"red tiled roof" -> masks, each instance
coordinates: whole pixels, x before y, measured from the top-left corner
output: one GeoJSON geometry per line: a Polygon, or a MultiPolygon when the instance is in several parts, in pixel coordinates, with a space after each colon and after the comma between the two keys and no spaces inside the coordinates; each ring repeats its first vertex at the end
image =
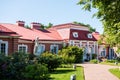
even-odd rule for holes
{"type": "Polygon", "coordinates": [[[0,26],[0,36],[4,36],[15,37],[20,37],[20,35],[19,35],[15,32],[14,32],[11,30],[1,25],[0,26]]]}
{"type": "Polygon", "coordinates": [[[54,39],[55,40],[63,40],[57,31],[58,30],[50,29],[46,29],[48,30],[42,29],[38,29],[40,30],[34,29],[33,30],[33,31],[38,32],[40,34],[44,34],[54,39]]]}
{"type": "Polygon", "coordinates": [[[12,24],[1,23],[0,25],[1,25],[12,31],[17,33],[18,34],[22,36],[19,38],[24,39],[35,40],[37,36],[38,37],[39,37],[40,40],[56,40],[56,39],[49,36],[45,34],[41,33],[41,34],[37,32],[30,29],[25,28],[23,27],[12,24]]]}
{"type": "Polygon", "coordinates": [[[73,40],[86,40],[93,41],[97,41],[94,37],[93,35],[92,38],[88,38],[88,34],[91,32],[87,31],[81,30],[70,29],[70,38],[68,39],[73,40]],[[77,32],[78,33],[78,37],[76,39],[73,35],[73,32],[77,32]]]}
{"type": "Polygon", "coordinates": [[[95,38],[96,40],[100,40],[100,36],[99,32],[93,32],[92,34],[95,38]]]}

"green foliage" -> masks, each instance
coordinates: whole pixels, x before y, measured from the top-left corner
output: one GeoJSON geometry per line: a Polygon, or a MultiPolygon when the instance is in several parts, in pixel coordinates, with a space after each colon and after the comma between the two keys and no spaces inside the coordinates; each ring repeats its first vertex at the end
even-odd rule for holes
{"type": "Polygon", "coordinates": [[[96,8],[98,10],[97,13],[94,14],[94,16],[95,16],[102,21],[102,22],[104,26],[104,34],[106,39],[105,39],[107,44],[109,44],[113,46],[115,46],[119,48],[120,48],[120,36],[119,38],[120,34],[120,18],[118,17],[120,14],[120,1],[118,0],[80,0],[78,4],[83,5],[84,5],[83,9],[90,11],[92,7],[93,8],[96,8]]]}
{"type": "Polygon", "coordinates": [[[104,62],[111,63],[115,63],[117,61],[115,60],[107,60],[104,62]]]}
{"type": "Polygon", "coordinates": [[[55,71],[51,73],[51,76],[52,80],[70,80],[70,76],[74,74],[76,74],[76,80],[85,80],[84,77],[84,71],[83,67],[77,67],[75,71],[74,69],[69,67],[70,68],[57,68],[57,70],[55,70],[55,71]]]}
{"type": "MultiPolygon", "coordinates": [[[[25,67],[27,66],[36,64],[35,66],[37,67],[38,64],[38,68],[39,67],[38,63],[35,63],[38,61],[30,60],[30,59],[29,55],[24,53],[18,52],[16,52],[14,53],[13,54],[9,56],[5,56],[4,54],[0,54],[0,73],[2,80],[26,80],[23,74],[25,71],[25,67]]],[[[43,76],[47,74],[45,73],[44,73],[43,76]]],[[[28,74],[27,71],[26,74],[28,74]]]]}
{"type": "Polygon", "coordinates": [[[59,53],[59,54],[63,59],[65,63],[69,63],[70,64],[74,62],[77,63],[82,62],[83,58],[83,50],[80,48],[76,46],[70,46],[66,48],[61,50],[59,53]]]}
{"type": "Polygon", "coordinates": [[[96,59],[97,58],[97,54],[92,54],[92,59],[96,59]]]}
{"type": "Polygon", "coordinates": [[[86,24],[74,21],[73,23],[78,24],[82,26],[88,27],[90,32],[95,32],[96,30],[97,29],[93,28],[88,24],[86,24]]]}
{"type": "Polygon", "coordinates": [[[46,64],[49,71],[52,71],[61,65],[62,61],[61,57],[58,56],[58,55],[50,53],[51,52],[44,52],[46,53],[42,53],[38,59],[38,62],[42,64],[46,64]]]}
{"type": "Polygon", "coordinates": [[[30,65],[29,65],[25,67],[25,72],[24,70],[23,76],[26,78],[24,79],[31,80],[48,80],[50,77],[48,70],[46,67],[46,66],[39,64],[32,64],[30,65]]]}
{"type": "Polygon", "coordinates": [[[48,25],[41,24],[42,29],[46,29],[52,27],[54,25],[52,23],[48,23],[48,25]]]}
{"type": "Polygon", "coordinates": [[[98,60],[96,59],[92,59],[94,60],[90,60],[90,64],[91,63],[97,64],[98,62],[98,60]]]}

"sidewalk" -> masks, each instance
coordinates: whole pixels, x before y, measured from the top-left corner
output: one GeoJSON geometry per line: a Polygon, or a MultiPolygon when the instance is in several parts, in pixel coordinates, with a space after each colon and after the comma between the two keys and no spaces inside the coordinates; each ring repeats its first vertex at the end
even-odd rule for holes
{"type": "Polygon", "coordinates": [[[120,80],[120,79],[119,79],[108,71],[110,68],[117,68],[117,66],[101,65],[102,64],[91,64],[88,63],[84,64],[79,64],[84,67],[84,70],[85,80],[120,80]]]}

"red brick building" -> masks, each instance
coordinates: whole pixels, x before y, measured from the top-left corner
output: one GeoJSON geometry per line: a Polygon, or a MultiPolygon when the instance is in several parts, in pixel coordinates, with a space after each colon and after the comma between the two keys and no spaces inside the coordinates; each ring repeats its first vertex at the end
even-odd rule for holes
{"type": "Polygon", "coordinates": [[[89,54],[89,59],[92,59],[92,54],[97,54],[98,52],[98,48],[97,39],[92,35],[94,34],[90,33],[88,27],[82,26],[77,24],[71,23],[62,24],[54,26],[48,29],[42,29],[40,23],[34,23],[36,22],[31,23],[31,24],[30,28],[25,28],[25,22],[23,21],[17,21],[16,24],[2,23],[0,23],[0,49],[1,53],[6,53],[4,54],[8,55],[16,51],[23,51],[29,53],[33,53],[37,55],[45,51],[50,51],[54,53],[57,53],[59,49],[60,49],[64,46],[69,45],[77,46],[81,48],[84,48],[84,54],[83,58],[86,59],[88,58],[87,54],[89,54]],[[36,38],[38,39],[37,49],[35,50],[34,50],[36,38]]]}

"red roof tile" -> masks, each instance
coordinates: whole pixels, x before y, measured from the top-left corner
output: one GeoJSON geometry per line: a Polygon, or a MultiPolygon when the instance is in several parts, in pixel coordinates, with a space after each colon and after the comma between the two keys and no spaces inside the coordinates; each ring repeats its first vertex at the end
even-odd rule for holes
{"type": "Polygon", "coordinates": [[[18,34],[22,36],[19,38],[24,39],[35,40],[37,36],[38,37],[39,37],[40,40],[55,40],[55,39],[49,36],[42,33],[41,34],[30,29],[29,29],[19,26],[13,24],[9,24],[4,23],[0,24],[1,25],[12,31],[16,32],[18,34]]]}
{"type": "Polygon", "coordinates": [[[100,36],[99,32],[93,32],[92,35],[97,39],[95,40],[100,40],[100,36]]]}
{"type": "Polygon", "coordinates": [[[7,36],[11,37],[9,36],[14,37],[20,37],[20,35],[19,35],[15,32],[14,32],[11,30],[1,25],[0,26],[0,36],[7,36]]]}

